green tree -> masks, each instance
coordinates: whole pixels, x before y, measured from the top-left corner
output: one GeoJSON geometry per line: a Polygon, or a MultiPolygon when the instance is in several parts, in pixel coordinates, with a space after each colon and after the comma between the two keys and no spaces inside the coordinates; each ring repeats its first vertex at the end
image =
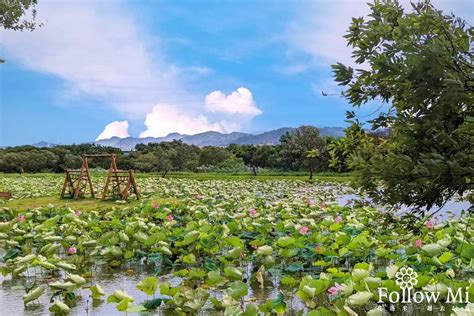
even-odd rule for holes
{"type": "Polygon", "coordinates": [[[350,157],[356,153],[357,149],[361,147],[363,142],[370,142],[371,138],[366,133],[359,124],[353,124],[345,130],[345,137],[340,138],[336,139],[330,139],[328,144],[329,162],[329,167],[333,168],[338,172],[346,172],[350,170],[349,165],[349,161],[350,157]]]}
{"type": "Polygon", "coordinates": [[[276,161],[276,157],[278,154],[278,146],[270,145],[261,145],[263,146],[258,146],[252,158],[251,163],[251,164],[261,168],[272,168],[277,167],[276,161]]]}
{"type": "Polygon", "coordinates": [[[427,0],[414,4],[412,12],[406,13],[396,1],[376,1],[370,5],[371,13],[367,18],[354,18],[345,37],[352,48],[356,64],[365,65],[357,70],[339,63],[333,66],[336,81],[347,89],[342,93],[353,106],[358,107],[369,101],[378,100],[388,105],[389,110],[370,122],[373,128],[390,127],[391,131],[387,142],[363,145],[350,163],[357,173],[357,184],[378,202],[431,208],[434,204],[440,206],[455,194],[461,195],[473,187],[474,160],[473,147],[474,142],[473,81],[472,47],[473,28],[467,26],[465,21],[437,10],[427,0]]]}
{"type": "Polygon", "coordinates": [[[255,154],[258,149],[258,147],[254,145],[242,145],[232,144],[227,147],[228,152],[229,151],[237,157],[242,158],[245,164],[248,165],[252,165],[252,160],[255,154]]]}
{"type": "Polygon", "coordinates": [[[285,134],[281,138],[281,143],[280,160],[283,166],[291,170],[298,170],[305,169],[310,172],[310,179],[312,179],[313,173],[320,167],[324,165],[324,163],[327,159],[326,140],[320,136],[320,133],[318,129],[312,126],[301,126],[293,132],[285,134]]]}
{"type": "Polygon", "coordinates": [[[225,148],[213,146],[208,146],[203,148],[202,148],[199,159],[199,165],[202,166],[216,166],[227,159],[233,155],[227,150],[225,148]]]}

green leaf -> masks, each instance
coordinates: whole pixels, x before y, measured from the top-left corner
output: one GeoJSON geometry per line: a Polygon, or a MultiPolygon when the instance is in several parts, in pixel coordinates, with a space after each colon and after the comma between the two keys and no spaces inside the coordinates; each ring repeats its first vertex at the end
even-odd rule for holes
{"type": "Polygon", "coordinates": [[[133,300],[133,299],[127,292],[120,290],[115,290],[107,299],[107,303],[118,303],[125,299],[129,300],[131,303],[133,300]]]}
{"type": "Polygon", "coordinates": [[[86,280],[82,277],[78,275],[72,274],[68,274],[66,278],[66,280],[69,280],[76,284],[80,286],[85,284],[86,282],[86,280]]]}
{"type": "Polygon", "coordinates": [[[272,255],[273,250],[272,247],[265,245],[264,246],[258,247],[257,250],[257,254],[261,256],[265,256],[272,255]]]}
{"type": "Polygon", "coordinates": [[[258,310],[255,306],[256,305],[251,304],[247,304],[245,310],[242,314],[241,316],[257,316],[259,315],[258,310]]]}
{"type": "Polygon", "coordinates": [[[348,297],[347,302],[349,305],[360,306],[367,304],[369,301],[373,296],[373,295],[371,292],[367,291],[360,291],[362,292],[358,292],[348,297]]]}
{"type": "Polygon", "coordinates": [[[294,245],[296,241],[293,237],[286,236],[284,237],[280,237],[277,241],[277,245],[281,247],[289,247],[294,245]]]}
{"type": "Polygon", "coordinates": [[[283,276],[280,280],[280,282],[284,285],[292,286],[293,285],[297,283],[296,279],[292,277],[287,275],[288,276],[283,276]]]}
{"type": "Polygon", "coordinates": [[[431,257],[439,255],[445,248],[445,247],[437,243],[432,243],[426,245],[421,248],[426,254],[427,256],[431,257]]]}
{"type": "Polygon", "coordinates": [[[15,248],[16,249],[9,249],[3,256],[3,261],[5,261],[13,259],[19,255],[21,251],[20,250],[15,248]]]}
{"type": "Polygon", "coordinates": [[[284,300],[284,296],[282,292],[279,292],[277,296],[271,303],[271,310],[275,312],[279,315],[283,315],[286,311],[287,310],[287,306],[284,300]]]}
{"type": "Polygon", "coordinates": [[[148,277],[139,282],[136,286],[137,288],[138,289],[142,291],[146,294],[149,295],[153,295],[156,291],[158,287],[158,279],[155,277],[148,277]]]}
{"type": "Polygon", "coordinates": [[[29,302],[30,302],[39,298],[45,291],[45,286],[41,285],[40,285],[29,292],[23,296],[23,300],[25,305],[29,302]]]}
{"type": "Polygon", "coordinates": [[[133,302],[133,299],[128,298],[124,298],[116,305],[116,309],[119,311],[124,311],[128,309],[130,305],[131,302],[133,302]]]}
{"type": "Polygon", "coordinates": [[[317,309],[310,311],[307,314],[307,316],[331,316],[336,315],[336,313],[324,307],[318,307],[317,309]]]}
{"type": "Polygon", "coordinates": [[[462,247],[461,256],[464,258],[469,260],[474,258],[474,245],[470,244],[472,245],[467,244],[463,244],[462,247]]]}
{"type": "Polygon", "coordinates": [[[353,269],[352,274],[352,279],[356,282],[360,281],[360,280],[364,279],[369,276],[370,276],[370,272],[368,270],[362,269],[353,269]]]}
{"type": "Polygon", "coordinates": [[[143,306],[148,310],[153,310],[160,306],[164,302],[166,302],[166,299],[162,298],[156,298],[154,299],[148,300],[143,303],[143,306]]]}
{"type": "Polygon", "coordinates": [[[57,300],[49,307],[49,311],[50,311],[55,314],[67,314],[70,310],[70,309],[66,304],[59,300],[57,300]]]}
{"type": "Polygon", "coordinates": [[[91,292],[91,297],[94,299],[100,299],[103,295],[104,297],[105,293],[101,286],[98,283],[96,284],[90,288],[91,292]]]}
{"type": "Polygon", "coordinates": [[[242,279],[242,273],[238,268],[234,267],[226,267],[225,269],[224,267],[224,272],[227,277],[234,280],[238,280],[242,279]]]}
{"type": "Polygon", "coordinates": [[[220,271],[216,270],[215,271],[211,271],[207,273],[208,278],[206,284],[213,286],[214,286],[223,282],[225,277],[221,276],[220,271]]]}
{"type": "Polygon", "coordinates": [[[391,265],[386,268],[386,272],[389,279],[393,279],[395,276],[395,275],[399,269],[400,268],[396,265],[391,265]]]}
{"type": "Polygon", "coordinates": [[[230,286],[230,293],[231,297],[237,300],[247,295],[248,293],[248,286],[244,283],[241,281],[234,281],[230,286]]]}
{"type": "Polygon", "coordinates": [[[443,264],[451,260],[451,259],[454,255],[453,253],[449,252],[444,252],[439,258],[438,256],[438,260],[443,264]]]}
{"type": "Polygon", "coordinates": [[[191,253],[192,254],[187,255],[183,257],[183,262],[190,264],[191,264],[195,262],[196,262],[196,259],[195,255],[191,253]]]}

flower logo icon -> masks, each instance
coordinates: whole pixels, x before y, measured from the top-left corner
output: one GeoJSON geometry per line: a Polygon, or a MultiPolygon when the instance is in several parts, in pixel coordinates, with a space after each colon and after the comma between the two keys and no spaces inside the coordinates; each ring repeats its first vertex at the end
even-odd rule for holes
{"type": "Polygon", "coordinates": [[[417,277],[418,277],[417,271],[416,273],[412,268],[403,267],[395,274],[396,280],[396,284],[400,286],[401,289],[412,289],[414,285],[418,283],[417,277]]]}

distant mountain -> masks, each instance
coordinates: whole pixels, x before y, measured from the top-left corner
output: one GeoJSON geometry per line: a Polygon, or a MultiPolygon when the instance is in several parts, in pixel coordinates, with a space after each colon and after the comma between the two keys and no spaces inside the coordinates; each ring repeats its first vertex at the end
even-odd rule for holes
{"type": "Polygon", "coordinates": [[[49,148],[52,147],[56,146],[57,144],[52,143],[44,141],[39,141],[41,142],[38,142],[34,144],[32,144],[32,146],[40,148],[47,147],[49,148]]]}
{"type": "Polygon", "coordinates": [[[262,145],[269,144],[275,144],[279,143],[281,136],[285,134],[294,130],[295,128],[284,127],[274,130],[254,135],[250,134],[247,134],[239,138],[235,143],[243,145],[244,144],[262,145]]]}
{"type": "MultiPolygon", "coordinates": [[[[285,127],[274,130],[257,134],[234,132],[227,134],[211,131],[200,133],[193,135],[188,135],[176,133],[172,133],[164,137],[157,137],[137,138],[133,137],[121,138],[115,137],[108,139],[96,141],[95,144],[105,146],[115,147],[127,151],[133,150],[137,144],[159,143],[165,141],[180,140],[185,143],[200,146],[226,146],[233,143],[242,145],[247,144],[261,145],[268,144],[278,144],[282,135],[288,132],[295,130],[295,128],[285,127]]],[[[340,127],[325,127],[320,129],[321,135],[325,136],[340,137],[344,136],[344,129],[340,127]]]]}

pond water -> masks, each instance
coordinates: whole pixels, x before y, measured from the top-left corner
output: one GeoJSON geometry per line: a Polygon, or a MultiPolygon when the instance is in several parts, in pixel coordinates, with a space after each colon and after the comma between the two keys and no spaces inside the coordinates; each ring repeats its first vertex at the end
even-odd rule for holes
{"type": "MultiPolygon", "coordinates": [[[[90,291],[87,287],[77,291],[80,296],[75,306],[71,308],[70,315],[123,315],[124,313],[117,311],[114,304],[106,304],[106,297],[116,290],[124,290],[136,299],[134,303],[139,304],[149,298],[136,288],[136,284],[146,276],[157,275],[156,271],[162,271],[154,264],[137,263],[130,267],[118,269],[112,269],[107,266],[97,266],[90,284],[99,283],[106,293],[105,299],[99,304],[94,303],[90,297],[90,291]]],[[[22,297],[25,293],[25,286],[29,287],[37,281],[38,284],[55,281],[48,276],[24,277],[13,280],[9,277],[0,276],[0,315],[14,316],[19,315],[45,315],[49,314],[50,299],[53,294],[48,287],[47,295],[42,295],[37,303],[31,303],[24,307],[22,297]]],[[[296,315],[297,311],[305,310],[304,303],[296,296],[296,289],[288,290],[280,285],[278,276],[271,278],[267,276],[263,290],[257,282],[247,281],[249,288],[249,293],[244,299],[243,305],[250,303],[257,305],[276,297],[281,290],[284,294],[288,309],[286,315],[296,315]]],[[[396,306],[395,312],[391,315],[450,315],[450,306],[433,306],[433,312],[427,312],[428,305],[406,305],[407,310],[401,310],[401,306],[396,306]]],[[[462,210],[468,210],[472,205],[466,201],[451,200],[446,203],[440,212],[441,220],[450,216],[459,217],[462,210]]],[[[328,203],[335,202],[343,206],[361,197],[348,190],[344,189],[342,193],[332,195],[327,201],[328,203]]],[[[170,282],[174,287],[182,281],[168,272],[159,272],[160,282],[170,282]]],[[[175,315],[174,311],[160,308],[152,312],[141,312],[140,315],[175,315]]],[[[213,310],[209,300],[199,315],[223,315],[213,310]]],[[[222,291],[217,290],[209,292],[219,300],[222,296],[222,291]]],[[[303,271],[307,273],[315,273],[318,271],[303,271]]],[[[247,274],[250,275],[251,266],[247,270],[247,274]]],[[[285,193],[276,191],[276,195],[285,193]]],[[[400,212],[407,210],[402,208],[400,212]]]]}
{"type": "MultiPolygon", "coordinates": [[[[437,214],[438,218],[441,220],[443,220],[453,216],[458,219],[461,215],[462,211],[466,212],[473,208],[473,205],[469,201],[456,198],[452,198],[445,203],[437,214]]],[[[362,200],[359,195],[350,193],[352,194],[344,194],[337,196],[335,200],[339,205],[343,206],[353,202],[353,201],[360,200],[370,203],[370,199],[366,198],[362,200]]],[[[399,210],[395,212],[395,214],[401,215],[409,209],[405,206],[401,206],[399,210]]],[[[430,211],[437,211],[438,207],[435,206],[430,209],[430,211]]],[[[388,209],[385,207],[380,207],[380,209],[388,209]]]]}
{"type": "MultiPolygon", "coordinates": [[[[13,280],[0,276],[1,285],[0,292],[0,299],[1,315],[7,315],[11,316],[22,315],[26,316],[45,315],[49,314],[50,299],[53,293],[47,289],[47,295],[41,296],[37,303],[29,303],[26,307],[22,306],[22,297],[25,293],[25,284],[31,285],[32,283],[46,281],[39,276],[35,278],[33,277],[13,280]]],[[[124,290],[136,299],[134,303],[138,304],[150,298],[136,288],[136,284],[145,277],[153,275],[156,267],[152,265],[136,264],[128,272],[124,272],[125,268],[113,270],[107,267],[98,268],[95,272],[96,277],[90,284],[99,283],[107,295],[118,289],[124,290]]],[[[249,293],[244,299],[243,305],[251,303],[257,305],[275,298],[281,290],[284,294],[288,309],[285,315],[297,315],[297,311],[306,310],[304,304],[296,295],[296,289],[289,291],[279,285],[278,277],[266,280],[263,290],[256,282],[249,282],[249,293]]],[[[115,309],[115,304],[107,304],[105,299],[99,303],[94,303],[90,297],[90,292],[87,287],[80,290],[76,306],[72,307],[69,315],[93,316],[106,315],[125,315],[115,309]]],[[[406,311],[400,306],[394,306],[395,310],[391,315],[409,315],[420,316],[427,315],[428,305],[405,304],[406,311]]],[[[176,315],[173,311],[162,306],[156,310],[137,313],[128,313],[128,315],[156,315],[171,316],[176,315]]],[[[433,311],[428,314],[438,316],[450,314],[451,305],[432,305],[433,311]]],[[[173,286],[180,285],[181,279],[165,273],[159,277],[160,282],[169,282],[173,286]]],[[[198,315],[223,315],[223,313],[214,311],[209,300],[198,315]]],[[[222,292],[216,290],[209,293],[218,299],[222,299],[222,292]]],[[[248,266],[247,273],[249,274],[252,267],[248,266]]],[[[48,277],[47,282],[55,281],[48,277]]],[[[155,297],[160,297],[159,293],[155,297]]]]}

